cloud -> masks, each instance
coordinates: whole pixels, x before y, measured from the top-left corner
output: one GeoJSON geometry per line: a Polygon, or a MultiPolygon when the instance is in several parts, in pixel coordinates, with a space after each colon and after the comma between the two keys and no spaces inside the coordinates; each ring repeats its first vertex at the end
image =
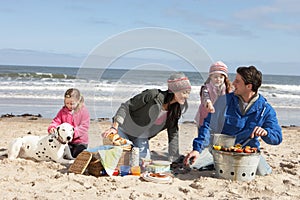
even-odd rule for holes
{"type": "Polygon", "coordinates": [[[194,26],[198,28],[196,29],[200,31],[193,31],[197,34],[200,35],[211,34],[211,33],[220,35],[229,36],[236,36],[241,37],[252,38],[256,37],[254,33],[250,30],[245,29],[244,25],[243,24],[239,24],[233,21],[226,20],[219,18],[220,16],[217,15],[213,17],[208,17],[208,15],[202,15],[201,12],[193,12],[193,11],[180,8],[173,7],[173,8],[166,9],[164,12],[165,17],[174,18],[179,18],[176,20],[181,20],[183,24],[190,24],[194,26]]]}
{"type": "Polygon", "coordinates": [[[95,12],[97,11],[97,7],[100,6],[102,6],[108,3],[110,1],[108,0],[84,0],[86,1],[78,0],[73,0],[69,3],[65,3],[64,1],[65,5],[64,8],[67,10],[74,12],[84,12],[84,14],[95,12]]]}
{"type": "Polygon", "coordinates": [[[100,19],[92,17],[88,19],[88,23],[89,22],[93,24],[102,25],[117,25],[114,23],[110,20],[106,19],[102,18],[104,19],[100,19]]]}
{"type": "Polygon", "coordinates": [[[245,20],[250,23],[252,23],[256,26],[264,30],[271,31],[279,31],[295,35],[296,36],[300,36],[300,14],[299,16],[300,10],[300,1],[296,0],[278,0],[268,5],[258,6],[247,9],[241,10],[235,13],[234,15],[237,20],[245,20]]]}
{"type": "Polygon", "coordinates": [[[160,25],[153,23],[142,20],[138,20],[133,23],[140,27],[157,27],[160,25]]]}
{"type": "Polygon", "coordinates": [[[278,0],[271,6],[279,10],[280,12],[285,13],[290,15],[297,14],[299,17],[300,7],[300,1],[298,0],[278,0]]]}
{"type": "Polygon", "coordinates": [[[269,23],[264,25],[264,27],[272,30],[276,30],[283,31],[295,36],[300,37],[300,24],[290,24],[274,23],[270,23],[272,22],[269,23]]]}
{"type": "Polygon", "coordinates": [[[45,65],[50,66],[80,66],[81,62],[84,60],[85,56],[81,55],[76,55],[64,54],[47,52],[31,50],[27,49],[15,49],[7,48],[5,49],[0,49],[0,59],[1,65],[7,64],[10,65],[33,65],[44,66],[46,62],[47,64],[45,65]]]}
{"type": "Polygon", "coordinates": [[[10,8],[1,7],[0,9],[0,13],[5,13],[3,14],[12,13],[16,11],[10,8]]]}

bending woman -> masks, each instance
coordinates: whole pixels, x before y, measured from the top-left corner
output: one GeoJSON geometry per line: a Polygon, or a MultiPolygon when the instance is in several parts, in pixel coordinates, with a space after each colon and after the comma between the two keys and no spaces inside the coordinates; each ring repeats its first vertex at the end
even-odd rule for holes
{"type": "Polygon", "coordinates": [[[168,80],[168,91],[162,91],[158,89],[148,89],[133,97],[121,105],[113,118],[113,125],[101,135],[105,138],[112,133],[117,133],[122,137],[130,140],[135,147],[139,147],[140,154],[140,158],[150,158],[149,139],[155,136],[163,130],[167,129],[168,137],[168,144],[169,160],[172,161],[176,160],[179,156],[178,131],[178,122],[181,115],[188,108],[187,99],[189,96],[191,90],[191,86],[188,78],[182,73],[175,73],[170,76],[168,80]]]}

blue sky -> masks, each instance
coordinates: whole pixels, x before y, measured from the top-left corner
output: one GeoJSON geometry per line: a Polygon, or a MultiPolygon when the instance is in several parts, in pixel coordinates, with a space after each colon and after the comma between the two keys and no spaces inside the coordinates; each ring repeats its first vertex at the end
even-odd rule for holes
{"type": "Polygon", "coordinates": [[[234,73],[236,68],[241,65],[255,65],[265,74],[276,74],[300,75],[299,69],[300,65],[300,0],[253,0],[249,1],[231,0],[222,1],[214,0],[176,0],[170,1],[154,0],[150,1],[140,0],[125,1],[93,0],[80,1],[76,0],[54,0],[50,1],[28,0],[1,1],[0,14],[1,37],[0,48],[0,64],[42,65],[49,66],[80,66],[86,57],[102,42],[113,36],[129,30],[146,27],[159,27],[177,31],[193,39],[205,49],[213,60],[222,60],[228,65],[229,71],[234,73]]]}

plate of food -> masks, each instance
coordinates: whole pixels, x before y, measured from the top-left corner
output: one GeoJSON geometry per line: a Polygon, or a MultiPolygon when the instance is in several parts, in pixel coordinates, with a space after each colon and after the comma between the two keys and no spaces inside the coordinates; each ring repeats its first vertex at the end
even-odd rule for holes
{"type": "Polygon", "coordinates": [[[165,173],[158,173],[146,172],[142,174],[142,178],[147,181],[151,182],[160,183],[171,183],[172,181],[172,177],[169,175],[165,173]]]}

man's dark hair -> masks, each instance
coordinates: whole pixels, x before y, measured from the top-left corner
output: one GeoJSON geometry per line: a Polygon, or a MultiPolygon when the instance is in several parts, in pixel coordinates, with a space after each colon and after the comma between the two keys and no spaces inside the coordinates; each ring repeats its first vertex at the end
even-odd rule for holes
{"type": "Polygon", "coordinates": [[[257,70],[255,66],[250,66],[248,67],[240,67],[236,70],[239,75],[241,75],[242,78],[246,85],[248,84],[252,84],[252,90],[253,92],[257,92],[262,83],[262,73],[258,70],[257,70]]]}

